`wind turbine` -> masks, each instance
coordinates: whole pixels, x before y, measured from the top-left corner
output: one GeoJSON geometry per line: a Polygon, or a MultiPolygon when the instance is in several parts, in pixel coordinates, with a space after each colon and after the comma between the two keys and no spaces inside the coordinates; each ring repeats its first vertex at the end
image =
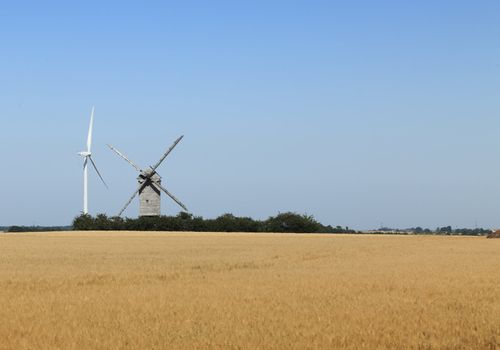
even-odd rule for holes
{"type": "Polygon", "coordinates": [[[94,107],[92,107],[91,115],[90,119],[90,123],[87,140],[87,149],[77,154],[84,158],[83,169],[84,190],[83,197],[83,214],[88,214],[88,162],[90,162],[96,171],[101,180],[106,187],[108,187],[97,168],[92,158],[91,148],[92,142],[93,119],[94,117],[94,107]]]}

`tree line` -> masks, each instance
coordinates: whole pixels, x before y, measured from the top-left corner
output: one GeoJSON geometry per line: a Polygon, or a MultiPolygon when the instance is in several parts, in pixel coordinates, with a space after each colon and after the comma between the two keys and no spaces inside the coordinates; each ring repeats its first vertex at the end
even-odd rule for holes
{"type": "Polygon", "coordinates": [[[0,227],[0,231],[13,232],[39,232],[60,231],[65,231],[72,230],[72,226],[24,226],[15,225],[7,227],[1,228],[0,227]]]}
{"type": "Polygon", "coordinates": [[[467,228],[458,228],[454,229],[450,226],[444,226],[433,229],[418,227],[410,228],[406,229],[402,229],[383,227],[375,231],[371,231],[368,233],[393,234],[399,234],[403,235],[407,234],[430,235],[454,235],[477,236],[486,236],[492,232],[490,229],[478,228],[471,229],[467,228]]]}
{"type": "Polygon", "coordinates": [[[414,233],[419,234],[430,234],[451,235],[462,235],[481,236],[490,234],[491,230],[480,228],[469,229],[465,228],[460,228],[454,229],[450,226],[443,227],[439,227],[434,230],[426,229],[420,228],[422,227],[417,227],[412,229],[414,233]]]}
{"type": "Polygon", "coordinates": [[[175,216],[142,217],[136,218],[108,217],[106,214],[99,214],[94,217],[85,213],[73,219],[73,230],[111,230],[150,231],[184,231],[207,232],[271,232],[310,233],[356,233],[356,231],[352,230],[347,227],[324,225],[318,222],[313,216],[304,214],[299,214],[291,212],[280,213],[265,220],[258,220],[248,217],[239,217],[229,213],[220,216],[214,219],[207,219],[184,212],[181,212],[175,216]]]}
{"type": "Polygon", "coordinates": [[[305,233],[324,233],[389,234],[406,235],[410,234],[429,235],[457,235],[486,236],[491,234],[492,230],[481,228],[458,228],[454,229],[450,226],[439,227],[435,229],[416,227],[405,229],[397,229],[385,227],[370,231],[355,231],[348,227],[325,225],[321,224],[310,215],[287,212],[272,216],[265,220],[256,220],[249,217],[239,217],[229,213],[220,216],[214,219],[208,219],[183,212],[175,216],[146,217],[132,218],[109,217],[104,214],[99,214],[95,217],[82,214],[74,218],[72,226],[12,226],[0,227],[0,231],[15,232],[67,231],[72,230],[116,230],[145,231],[184,231],[207,232],[276,232],[305,233]]]}

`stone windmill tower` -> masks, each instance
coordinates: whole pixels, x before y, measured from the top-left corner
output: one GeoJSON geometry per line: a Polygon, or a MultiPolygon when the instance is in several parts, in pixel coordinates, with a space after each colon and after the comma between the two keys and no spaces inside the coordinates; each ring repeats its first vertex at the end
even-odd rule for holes
{"type": "Polygon", "coordinates": [[[139,172],[138,181],[138,187],[120,211],[118,217],[122,214],[135,197],[139,193],[140,205],[140,216],[161,216],[161,190],[174,201],[183,209],[187,212],[187,208],[161,184],[161,177],[156,171],[157,169],[163,161],[177,145],[182,140],[183,136],[181,135],[163,155],[155,165],[151,166],[144,170],[140,168],[128,158],[111,145],[108,145],[111,149],[130,164],[139,172]]]}

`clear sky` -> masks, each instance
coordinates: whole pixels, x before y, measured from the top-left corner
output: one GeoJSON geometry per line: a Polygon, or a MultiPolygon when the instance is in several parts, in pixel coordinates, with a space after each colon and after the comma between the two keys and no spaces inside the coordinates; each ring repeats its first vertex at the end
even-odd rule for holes
{"type": "MultiPolygon", "coordinates": [[[[90,171],[89,212],[115,215],[136,187],[136,171],[106,148],[111,143],[142,166],[153,165],[175,138],[183,134],[185,138],[159,169],[165,185],[197,215],[214,217],[226,212],[260,218],[288,210],[311,214],[325,224],[346,225],[357,229],[413,226],[500,227],[500,1],[470,0],[397,1],[34,1],[4,2],[0,8],[0,121],[1,139],[0,224],[68,224],[82,209],[82,160],[76,153],[84,148],[91,106],[95,104],[94,158],[109,186],[107,191],[90,171]]],[[[163,196],[162,211],[166,214],[178,213],[178,207],[163,196]]],[[[138,215],[137,199],[126,212],[127,217],[138,215]]]]}

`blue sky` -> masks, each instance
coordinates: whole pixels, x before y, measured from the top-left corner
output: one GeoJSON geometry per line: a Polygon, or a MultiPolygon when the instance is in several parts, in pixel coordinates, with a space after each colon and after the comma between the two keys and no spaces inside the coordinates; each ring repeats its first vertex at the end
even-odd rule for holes
{"type": "MultiPolygon", "coordinates": [[[[500,3],[496,1],[440,1],[212,1],[161,1],[10,2],[0,6],[0,103],[1,139],[0,224],[68,224],[82,208],[82,160],[75,154],[84,148],[91,105],[95,105],[94,159],[111,187],[107,191],[90,172],[90,213],[115,214],[134,190],[136,172],[104,146],[110,142],[142,166],[153,164],[178,135],[186,137],[159,169],[167,188],[181,199],[193,214],[213,217],[226,212],[259,218],[290,210],[315,215],[321,222],[363,229],[381,226],[405,227],[418,226],[500,227],[500,88],[500,3]]],[[[163,197],[163,214],[177,213],[177,206],[163,197]]],[[[135,200],[125,215],[137,216],[138,204],[135,200]]]]}

